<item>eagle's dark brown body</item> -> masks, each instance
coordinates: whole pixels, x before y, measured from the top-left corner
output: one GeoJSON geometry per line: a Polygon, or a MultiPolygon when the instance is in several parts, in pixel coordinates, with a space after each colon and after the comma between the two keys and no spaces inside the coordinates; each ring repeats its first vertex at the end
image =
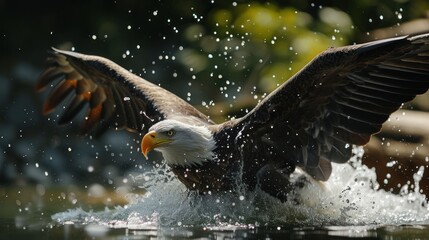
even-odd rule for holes
{"type": "MultiPolygon", "coordinates": [[[[201,165],[185,166],[171,166],[172,171],[187,188],[192,190],[196,190],[201,194],[224,192],[228,192],[242,188],[253,190],[256,186],[260,186],[263,190],[282,200],[286,200],[288,192],[293,188],[293,183],[289,182],[288,175],[294,171],[295,167],[295,163],[282,161],[281,156],[273,151],[266,157],[265,149],[270,147],[261,142],[254,142],[251,144],[245,144],[246,140],[240,137],[239,128],[234,128],[226,133],[230,136],[229,143],[225,142],[214,151],[216,154],[216,159],[202,163],[201,165]],[[241,148],[236,147],[238,143],[241,148]],[[229,149],[235,149],[233,152],[229,149]]],[[[227,138],[222,137],[222,134],[214,136],[221,141],[227,138]]]]}

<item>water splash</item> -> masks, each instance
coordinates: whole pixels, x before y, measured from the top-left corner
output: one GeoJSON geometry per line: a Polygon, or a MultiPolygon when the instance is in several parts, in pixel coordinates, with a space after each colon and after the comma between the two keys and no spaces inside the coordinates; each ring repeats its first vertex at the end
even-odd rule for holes
{"type": "MultiPolygon", "coordinates": [[[[330,225],[341,226],[405,224],[417,223],[422,224],[429,224],[429,209],[424,195],[417,192],[407,192],[402,195],[395,195],[378,188],[375,171],[361,164],[360,159],[363,153],[361,148],[355,148],[356,155],[350,160],[349,164],[334,164],[332,177],[325,184],[311,181],[303,188],[297,191],[293,197],[294,201],[283,203],[260,191],[212,195],[202,197],[188,191],[164,165],[140,176],[136,181],[141,181],[142,186],[149,191],[144,195],[130,195],[128,205],[98,212],[88,212],[79,208],[56,214],[51,217],[59,223],[95,223],[112,227],[135,229],[155,229],[161,226],[187,227],[200,226],[215,228],[279,226],[289,225],[310,226],[325,226],[330,225]]],[[[423,169],[419,169],[414,178],[416,187],[421,178],[423,169]]]]}

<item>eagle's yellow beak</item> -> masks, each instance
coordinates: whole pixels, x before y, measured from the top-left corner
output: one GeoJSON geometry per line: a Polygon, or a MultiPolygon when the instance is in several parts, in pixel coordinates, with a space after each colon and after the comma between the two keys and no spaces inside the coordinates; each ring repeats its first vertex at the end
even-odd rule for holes
{"type": "Polygon", "coordinates": [[[170,139],[162,138],[158,138],[158,134],[154,131],[150,131],[152,132],[149,132],[145,135],[144,136],[141,143],[141,148],[142,152],[146,159],[148,159],[147,155],[149,151],[150,151],[159,146],[165,143],[171,142],[171,140],[170,139]]]}

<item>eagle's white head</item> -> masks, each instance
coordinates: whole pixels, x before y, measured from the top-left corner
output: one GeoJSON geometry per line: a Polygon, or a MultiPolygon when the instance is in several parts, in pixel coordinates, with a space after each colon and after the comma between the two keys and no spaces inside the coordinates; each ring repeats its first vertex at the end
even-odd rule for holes
{"type": "Polygon", "coordinates": [[[147,158],[147,155],[150,150],[154,149],[161,152],[167,164],[172,165],[186,166],[199,165],[206,161],[213,159],[214,155],[213,151],[216,147],[212,132],[207,127],[192,125],[175,120],[170,119],[161,121],[152,126],[142,140],[141,147],[143,155],[147,158]]]}

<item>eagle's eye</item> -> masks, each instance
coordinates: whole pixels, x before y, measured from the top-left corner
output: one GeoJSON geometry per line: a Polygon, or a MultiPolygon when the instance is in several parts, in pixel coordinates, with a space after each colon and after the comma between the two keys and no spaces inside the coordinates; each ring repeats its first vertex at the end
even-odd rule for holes
{"type": "Polygon", "coordinates": [[[175,133],[175,131],[173,130],[168,130],[167,132],[166,130],[166,135],[170,137],[172,137],[175,133]]]}

